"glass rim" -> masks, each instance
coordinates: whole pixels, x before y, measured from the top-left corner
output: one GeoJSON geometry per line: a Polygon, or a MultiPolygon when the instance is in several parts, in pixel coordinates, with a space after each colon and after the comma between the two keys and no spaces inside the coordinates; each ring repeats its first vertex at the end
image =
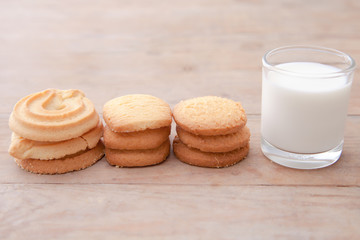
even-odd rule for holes
{"type": "Polygon", "coordinates": [[[354,59],[349,55],[345,53],[335,49],[317,46],[297,45],[291,45],[275,48],[265,53],[262,59],[263,66],[271,70],[285,74],[301,77],[322,78],[330,78],[342,76],[350,72],[354,71],[356,67],[356,63],[354,59]],[[315,74],[303,73],[299,73],[286,70],[278,67],[274,64],[272,64],[267,60],[270,56],[276,53],[288,50],[297,50],[301,49],[321,52],[329,54],[336,55],[345,59],[349,64],[349,66],[339,71],[328,73],[324,73],[313,75],[315,74]]]}

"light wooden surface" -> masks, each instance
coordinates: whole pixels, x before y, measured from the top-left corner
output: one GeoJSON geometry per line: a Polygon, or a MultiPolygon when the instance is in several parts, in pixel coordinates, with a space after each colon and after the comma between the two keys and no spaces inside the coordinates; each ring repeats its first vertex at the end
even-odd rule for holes
{"type": "Polygon", "coordinates": [[[139,239],[360,239],[360,73],[357,69],[353,85],[347,121],[344,151],[340,160],[331,167],[308,171],[289,169],[273,163],[263,156],[260,149],[261,58],[266,51],[276,47],[295,44],[318,45],[338,49],[349,54],[360,64],[360,2],[356,0],[310,1],[268,1],[188,0],[176,1],[154,0],[144,1],[108,0],[52,1],[44,0],[24,1],[2,0],[0,4],[0,144],[0,239],[139,239]],[[82,89],[94,103],[99,113],[106,101],[117,96],[134,93],[147,93],[163,98],[173,107],[180,100],[202,95],[216,95],[231,98],[242,102],[248,114],[248,125],[252,132],[250,153],[247,159],[232,167],[221,169],[198,168],[181,163],[172,154],[164,164],[146,168],[120,169],[109,166],[104,159],[86,170],[62,175],[42,176],[28,173],[18,168],[7,152],[11,136],[6,122],[14,104],[23,96],[49,87],[62,89],[75,88],[82,89]]]}

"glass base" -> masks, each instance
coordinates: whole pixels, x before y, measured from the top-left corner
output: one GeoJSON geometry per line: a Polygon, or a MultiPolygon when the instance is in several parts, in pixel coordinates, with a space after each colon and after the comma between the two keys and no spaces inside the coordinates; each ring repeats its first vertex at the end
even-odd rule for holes
{"type": "Polygon", "coordinates": [[[261,148],[264,155],[272,161],[283,166],[299,169],[316,169],[325,167],[329,166],[333,164],[340,158],[342,152],[343,144],[343,140],[339,145],[332,149],[328,151],[319,153],[309,154],[302,154],[284,151],[277,148],[269,143],[265,139],[261,138],[261,148]]]}

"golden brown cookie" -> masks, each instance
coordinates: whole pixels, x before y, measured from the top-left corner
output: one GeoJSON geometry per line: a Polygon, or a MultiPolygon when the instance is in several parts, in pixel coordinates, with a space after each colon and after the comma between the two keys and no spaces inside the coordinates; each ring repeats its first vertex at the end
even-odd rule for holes
{"type": "Polygon", "coordinates": [[[121,167],[137,167],[148,166],[158,164],[162,162],[166,159],[169,154],[170,150],[170,142],[171,141],[167,140],[157,148],[153,149],[143,150],[118,150],[106,148],[105,150],[106,158],[109,164],[121,167]]]}
{"type": "Polygon", "coordinates": [[[95,127],[99,121],[99,117],[92,102],[79,90],[67,90],[47,89],[47,90],[29,95],[17,102],[10,116],[9,122],[9,126],[13,132],[24,138],[37,141],[63,141],[81,136],[95,127]]]}
{"type": "Polygon", "coordinates": [[[50,160],[26,159],[21,159],[15,158],[16,163],[22,168],[30,172],[40,174],[60,174],[69,172],[83,169],[88,167],[92,165],[102,158],[104,154],[103,148],[104,149],[103,145],[101,141],[99,141],[95,148],[88,150],[79,152],[79,153],[65,157],[60,159],[50,160]]]}
{"type": "Polygon", "coordinates": [[[204,152],[227,152],[243,147],[248,144],[250,137],[250,129],[246,126],[242,127],[240,130],[234,133],[225,135],[210,136],[196,135],[186,131],[181,128],[178,125],[176,129],[179,138],[183,143],[192,148],[198,149],[204,152]]]}
{"type": "Polygon", "coordinates": [[[238,131],[246,124],[247,120],[245,112],[240,103],[232,100],[215,96],[207,96],[205,97],[200,97],[186,100],[179,103],[174,107],[173,115],[176,123],[183,129],[191,133],[198,135],[222,135],[234,133],[238,131]]]}
{"type": "Polygon", "coordinates": [[[116,149],[123,150],[134,150],[151,149],[159,147],[163,143],[168,139],[170,132],[171,126],[154,129],[149,129],[142,131],[123,133],[118,133],[114,132],[107,126],[105,126],[104,131],[104,137],[103,137],[106,148],[116,149]]]}
{"type": "Polygon", "coordinates": [[[46,160],[57,159],[89,149],[93,148],[97,145],[99,141],[102,136],[102,131],[103,127],[101,121],[99,121],[97,126],[86,133],[80,137],[75,138],[68,140],[57,142],[46,142],[29,140],[19,136],[15,133],[12,134],[12,138],[11,143],[9,149],[9,154],[14,157],[20,159],[33,159],[46,160]]]}
{"type": "Polygon", "coordinates": [[[132,95],[128,95],[116,98],[109,101],[103,106],[103,116],[106,123],[113,132],[129,132],[142,131],[148,129],[155,129],[170,126],[172,121],[172,115],[171,110],[168,104],[159,98],[149,95],[137,94],[132,95]]]}
{"type": "Polygon", "coordinates": [[[173,142],[173,149],[176,156],[179,160],[185,163],[192,165],[203,167],[219,168],[231,166],[235,164],[244,159],[247,155],[249,151],[249,144],[243,147],[229,152],[219,153],[215,153],[203,152],[199,150],[194,148],[190,148],[180,141],[180,139],[176,136],[173,142]]]}

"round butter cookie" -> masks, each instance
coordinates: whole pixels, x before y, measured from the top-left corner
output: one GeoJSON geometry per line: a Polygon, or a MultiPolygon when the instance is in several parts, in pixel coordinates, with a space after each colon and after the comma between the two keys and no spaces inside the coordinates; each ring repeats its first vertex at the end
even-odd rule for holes
{"type": "Polygon", "coordinates": [[[27,139],[38,141],[62,141],[78,137],[93,129],[99,123],[99,117],[92,102],[79,90],[67,90],[47,89],[47,90],[29,95],[17,102],[10,116],[9,123],[10,129],[18,135],[27,139]]]}
{"type": "Polygon", "coordinates": [[[106,123],[113,132],[129,132],[142,131],[148,129],[153,129],[170,126],[172,121],[172,115],[171,110],[168,104],[159,98],[150,95],[137,94],[133,95],[128,95],[116,98],[109,101],[103,106],[103,116],[106,123]]]}
{"type": "Polygon", "coordinates": [[[243,147],[248,144],[250,137],[250,129],[246,126],[242,127],[239,131],[231,134],[211,136],[197,135],[191,133],[184,130],[177,125],[176,129],[178,136],[183,143],[192,148],[198,149],[204,152],[227,152],[243,147]]]}
{"type": "Polygon", "coordinates": [[[198,135],[222,135],[234,133],[240,130],[247,122],[245,111],[240,103],[232,100],[215,96],[206,96],[186,100],[179,103],[174,107],[173,115],[176,123],[183,129],[191,133],[198,135]]]}
{"type": "Polygon", "coordinates": [[[232,166],[242,160],[246,157],[249,151],[249,144],[248,144],[241,148],[228,152],[221,153],[217,153],[203,152],[199,150],[194,148],[190,148],[180,141],[176,135],[173,142],[173,149],[175,154],[178,159],[185,163],[192,165],[203,167],[219,168],[232,166]]]}
{"type": "Polygon", "coordinates": [[[99,121],[97,126],[88,132],[83,135],[79,137],[68,140],[57,142],[51,142],[35,141],[31,140],[21,137],[13,132],[11,142],[9,149],[9,154],[14,157],[20,159],[31,159],[46,160],[57,159],[89,149],[93,148],[97,145],[99,141],[102,136],[103,127],[101,121],[99,121]]]}
{"type": "Polygon", "coordinates": [[[100,140],[97,145],[93,148],[85,151],[82,151],[76,154],[70,155],[60,159],[49,160],[27,159],[21,159],[15,158],[16,163],[23,169],[33,173],[42,174],[60,174],[78,170],[84,169],[94,164],[104,156],[104,149],[103,145],[100,140]]]}
{"type": "Polygon", "coordinates": [[[117,150],[113,149],[105,148],[105,154],[107,160],[110,165],[114,165],[120,167],[140,167],[154,165],[158,164],[162,162],[166,159],[169,154],[170,150],[170,143],[169,139],[166,141],[157,148],[153,149],[141,150],[117,150]]]}
{"type": "Polygon", "coordinates": [[[163,143],[168,139],[170,134],[171,126],[153,129],[142,130],[144,131],[118,133],[114,132],[107,126],[105,126],[104,131],[104,135],[103,137],[106,148],[116,149],[123,150],[134,150],[151,149],[159,147],[163,143]]]}

